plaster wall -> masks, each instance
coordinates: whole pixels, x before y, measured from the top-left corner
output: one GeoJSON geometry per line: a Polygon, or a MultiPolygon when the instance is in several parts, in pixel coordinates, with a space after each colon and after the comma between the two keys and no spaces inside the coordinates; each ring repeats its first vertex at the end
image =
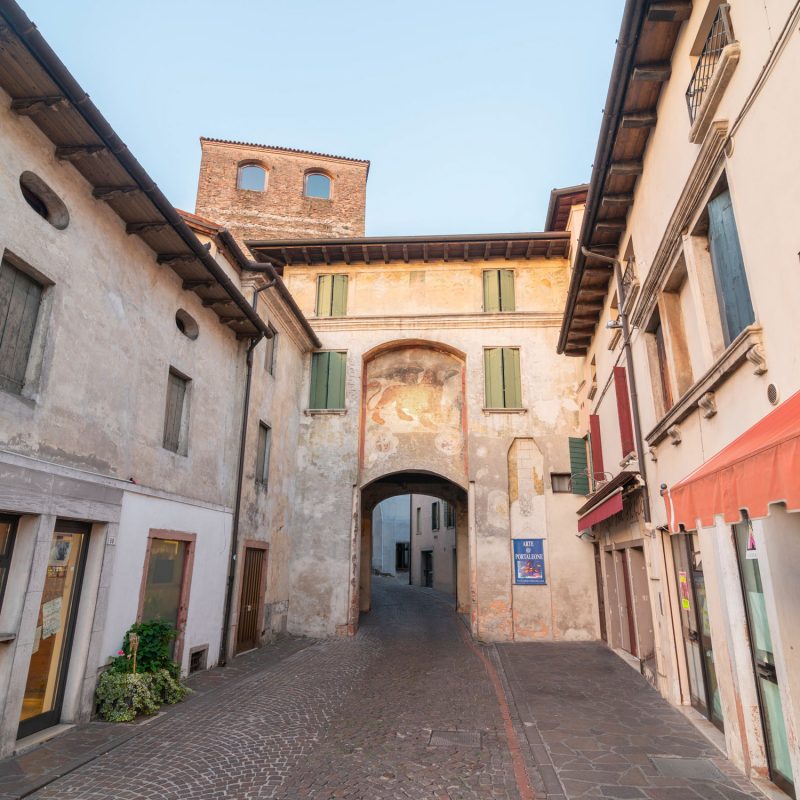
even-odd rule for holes
{"type": "Polygon", "coordinates": [[[413,585],[424,586],[424,577],[422,567],[422,552],[428,550],[432,552],[433,582],[432,588],[452,594],[456,593],[457,578],[455,574],[456,542],[456,525],[447,526],[444,506],[446,502],[434,497],[416,494],[412,496],[411,505],[413,512],[413,534],[411,568],[413,585]],[[439,526],[434,530],[432,523],[432,506],[438,502],[439,526]]]}

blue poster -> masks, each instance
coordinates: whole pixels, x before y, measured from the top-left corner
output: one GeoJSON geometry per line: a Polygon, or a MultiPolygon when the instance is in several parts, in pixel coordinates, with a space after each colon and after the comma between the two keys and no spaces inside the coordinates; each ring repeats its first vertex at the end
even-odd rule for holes
{"type": "Polygon", "coordinates": [[[514,563],[514,584],[533,585],[546,585],[543,539],[513,539],[514,563]]]}

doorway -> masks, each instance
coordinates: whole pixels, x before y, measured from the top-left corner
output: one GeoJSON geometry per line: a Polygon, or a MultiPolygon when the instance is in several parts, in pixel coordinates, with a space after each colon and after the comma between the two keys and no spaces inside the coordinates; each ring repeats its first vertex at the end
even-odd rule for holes
{"type": "Polygon", "coordinates": [[[672,544],[675,567],[682,635],[689,679],[690,699],[691,705],[723,732],[724,725],[719,688],[717,682],[707,606],[702,556],[699,550],[697,534],[682,534],[672,536],[672,544]]]}
{"type": "Polygon", "coordinates": [[[57,724],[60,720],[66,679],[68,670],[88,545],[90,524],[57,519],[51,542],[46,574],[34,637],[33,650],[28,670],[18,734],[21,738],[57,724]]]}
{"type": "Polygon", "coordinates": [[[264,583],[267,549],[263,545],[258,547],[245,546],[238,621],[237,625],[236,648],[238,654],[258,647],[265,588],[264,583]]]}
{"type": "Polygon", "coordinates": [[[425,550],[421,552],[421,565],[422,585],[427,588],[433,588],[433,552],[430,550],[425,550]]]}

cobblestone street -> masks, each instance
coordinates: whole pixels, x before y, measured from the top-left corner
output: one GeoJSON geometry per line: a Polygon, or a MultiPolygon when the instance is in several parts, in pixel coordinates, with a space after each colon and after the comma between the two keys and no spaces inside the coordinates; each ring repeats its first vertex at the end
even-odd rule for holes
{"type": "MultiPolygon", "coordinates": [[[[473,646],[450,604],[434,593],[402,585],[392,579],[376,579],[372,610],[354,639],[306,644],[295,640],[237,658],[231,667],[200,676],[204,690],[111,749],[31,795],[38,798],[136,799],[210,798],[352,798],[356,800],[399,798],[527,800],[531,798],[618,798],[739,800],[758,795],[679,712],[669,707],[641,678],[603,646],[591,644],[473,646]],[[650,755],[702,758],[689,767],[712,772],[698,779],[680,772],[689,763],[673,757],[668,764],[650,761],[650,755]],[[512,695],[507,707],[497,699],[502,687],[512,695]],[[461,742],[447,744],[454,731],[461,742]]],[[[20,758],[48,760],[59,747],[59,739],[20,758]]],[[[0,798],[19,796],[0,784],[0,798]]]]}

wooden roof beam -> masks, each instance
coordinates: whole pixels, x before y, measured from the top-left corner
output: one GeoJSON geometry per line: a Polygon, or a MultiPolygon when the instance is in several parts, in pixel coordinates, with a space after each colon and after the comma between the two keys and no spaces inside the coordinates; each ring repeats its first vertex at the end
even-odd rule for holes
{"type": "MultiPolygon", "coordinates": [[[[545,258],[549,260],[551,258],[555,242],[555,241],[551,240],[548,244],[548,246],[545,254],[545,258]]],[[[526,252],[526,258],[528,258],[527,251],[526,252]]]]}
{"type": "Polygon", "coordinates": [[[619,221],[601,221],[596,223],[594,229],[596,233],[620,233],[624,231],[626,227],[626,223],[623,219],[619,221]]]}
{"type": "Polygon", "coordinates": [[[590,299],[604,299],[607,294],[607,289],[588,289],[580,288],[578,294],[578,298],[577,303],[581,303],[581,298],[590,299]]]}
{"type": "MultiPolygon", "coordinates": [[[[525,259],[529,259],[532,257],[535,243],[535,241],[531,239],[528,243],[526,248],[525,255],[525,259]]],[[[550,246],[548,248],[548,253],[547,257],[549,258],[550,246]]],[[[552,241],[550,244],[552,245],[552,241]]]]}
{"type": "Polygon", "coordinates": [[[188,280],[183,280],[182,285],[184,290],[192,290],[203,287],[211,287],[215,285],[215,281],[211,279],[192,279],[188,280]]]}
{"type": "Polygon", "coordinates": [[[306,265],[311,265],[311,258],[307,247],[303,246],[302,248],[302,252],[306,265]]]}
{"type": "Polygon", "coordinates": [[[447,263],[449,259],[449,247],[448,243],[444,243],[443,254],[443,259],[445,263],[447,263]]]}
{"type": "Polygon", "coordinates": [[[390,258],[387,245],[383,244],[381,246],[381,250],[384,261],[386,264],[390,263],[390,258]]]}
{"type": "Polygon", "coordinates": [[[12,100],[10,109],[19,115],[28,116],[44,108],[57,108],[62,105],[67,104],[67,99],[60,95],[53,95],[24,98],[19,98],[12,100]]]}
{"type": "Polygon", "coordinates": [[[139,193],[142,191],[138,186],[132,185],[122,185],[120,186],[109,186],[97,187],[93,189],[92,194],[96,199],[105,200],[105,201],[122,196],[139,193]]]}
{"type": "Polygon", "coordinates": [[[347,265],[350,265],[351,259],[350,253],[347,245],[342,245],[342,251],[344,260],[347,265]]]}
{"type": "Polygon", "coordinates": [[[369,265],[371,263],[368,248],[365,244],[361,246],[363,259],[365,264],[369,265]]]}
{"type": "Polygon", "coordinates": [[[646,81],[662,83],[670,79],[671,71],[671,64],[668,62],[653,62],[650,63],[635,65],[632,72],[631,80],[636,81],[646,81]]]}
{"type": "Polygon", "coordinates": [[[173,227],[169,222],[162,220],[161,221],[156,220],[152,221],[134,222],[126,224],[126,233],[130,235],[147,233],[148,232],[156,232],[173,227]]]}
{"type": "Polygon", "coordinates": [[[164,264],[172,266],[182,263],[190,263],[197,260],[197,256],[192,253],[179,253],[177,254],[158,254],[156,259],[158,264],[164,264]]]}
{"type": "Polygon", "coordinates": [[[327,247],[323,245],[322,247],[321,245],[321,251],[326,265],[330,265],[331,264],[331,260],[327,250],[327,247]]]}
{"type": "Polygon", "coordinates": [[[56,158],[60,160],[73,161],[83,158],[93,156],[105,151],[106,149],[104,145],[71,145],[67,146],[56,146],[55,153],[56,158]]]}
{"type": "Polygon", "coordinates": [[[602,196],[601,201],[601,205],[606,206],[611,206],[615,207],[620,206],[628,206],[632,204],[633,200],[633,193],[622,193],[620,194],[607,194],[602,196]]]}
{"type": "Polygon", "coordinates": [[[654,0],[650,4],[647,14],[647,20],[653,22],[682,22],[688,20],[691,14],[692,8],[692,0],[654,0]]]}
{"type": "Polygon", "coordinates": [[[202,306],[210,308],[221,307],[232,305],[234,304],[234,301],[229,299],[202,299],[202,306]]]}
{"type": "Polygon", "coordinates": [[[650,128],[655,126],[657,122],[657,114],[654,109],[648,111],[630,112],[622,115],[620,124],[622,128],[627,129],[650,128]]]}
{"type": "Polygon", "coordinates": [[[618,161],[612,162],[609,166],[608,174],[615,177],[620,176],[637,176],[641,174],[643,170],[643,165],[641,160],[629,160],[625,161],[618,161]]]}
{"type": "Polygon", "coordinates": [[[292,266],[293,262],[291,256],[288,251],[286,247],[281,248],[281,252],[285,266],[292,266]]]}
{"type": "Polygon", "coordinates": [[[409,263],[409,257],[408,248],[407,244],[403,244],[402,247],[403,259],[405,263],[409,263]]]}
{"type": "Polygon", "coordinates": [[[505,260],[510,260],[512,251],[513,244],[513,240],[509,240],[506,247],[505,254],[504,256],[505,260]]]}
{"type": "Polygon", "coordinates": [[[423,246],[423,262],[428,264],[429,256],[428,244],[424,243],[423,246]]]}
{"type": "Polygon", "coordinates": [[[486,242],[484,249],[483,258],[486,262],[490,259],[491,251],[491,242],[486,242]]]}

